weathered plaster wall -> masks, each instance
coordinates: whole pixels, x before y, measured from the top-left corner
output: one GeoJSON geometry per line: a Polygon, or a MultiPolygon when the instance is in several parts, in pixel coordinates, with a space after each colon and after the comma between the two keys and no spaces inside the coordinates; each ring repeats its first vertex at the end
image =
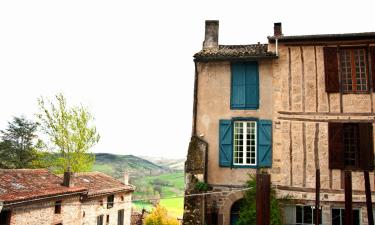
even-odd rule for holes
{"type": "Polygon", "coordinates": [[[248,173],[255,173],[254,169],[232,169],[219,167],[218,162],[218,125],[220,119],[230,119],[233,117],[254,117],[262,119],[272,119],[272,114],[273,108],[272,101],[273,97],[272,92],[272,67],[271,61],[259,61],[260,101],[260,108],[257,110],[230,110],[231,67],[229,62],[220,62],[198,63],[198,93],[197,116],[197,135],[208,143],[208,175],[207,179],[209,184],[228,184],[228,180],[232,185],[243,184],[248,178],[248,173]]]}

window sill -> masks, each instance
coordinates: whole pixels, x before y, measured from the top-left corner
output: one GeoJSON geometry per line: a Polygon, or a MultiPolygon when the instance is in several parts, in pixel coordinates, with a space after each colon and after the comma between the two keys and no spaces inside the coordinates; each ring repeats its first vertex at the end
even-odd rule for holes
{"type": "Polygon", "coordinates": [[[230,109],[233,110],[258,110],[259,108],[259,106],[249,107],[237,107],[231,106],[230,109]]]}

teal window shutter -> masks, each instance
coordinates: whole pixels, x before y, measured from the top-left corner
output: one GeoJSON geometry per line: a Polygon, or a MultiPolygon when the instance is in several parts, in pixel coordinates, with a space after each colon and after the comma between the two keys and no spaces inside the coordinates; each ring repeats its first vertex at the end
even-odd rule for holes
{"type": "Polygon", "coordinates": [[[258,123],[258,167],[271,167],[272,165],[272,121],[270,120],[259,120],[258,123]]]}
{"type": "Polygon", "coordinates": [[[230,167],[232,164],[233,140],[232,136],[232,132],[233,134],[232,121],[230,120],[220,120],[219,123],[219,166],[222,167],[230,167]]]}
{"type": "Polygon", "coordinates": [[[259,109],[259,83],[258,62],[247,62],[245,63],[232,63],[231,68],[231,109],[259,109]]]}

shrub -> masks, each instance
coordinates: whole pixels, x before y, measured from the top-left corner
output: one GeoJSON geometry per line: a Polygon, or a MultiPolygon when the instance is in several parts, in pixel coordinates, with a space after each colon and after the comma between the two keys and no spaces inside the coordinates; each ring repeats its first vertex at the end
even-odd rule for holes
{"type": "MultiPolygon", "coordinates": [[[[249,189],[245,192],[243,204],[240,209],[239,218],[237,225],[241,225],[256,224],[256,180],[254,175],[250,175],[250,179],[247,182],[247,186],[249,189]]],[[[271,198],[270,206],[271,204],[270,215],[270,225],[283,225],[282,221],[282,217],[280,204],[280,200],[276,198],[275,190],[271,187],[271,193],[270,200],[271,198]]]]}
{"type": "Polygon", "coordinates": [[[197,182],[195,185],[195,190],[202,191],[208,191],[209,189],[209,187],[207,183],[201,182],[197,182]]]}
{"type": "Polygon", "coordinates": [[[167,215],[167,209],[159,205],[158,205],[152,210],[151,214],[146,217],[145,221],[145,225],[179,225],[179,223],[177,219],[172,218],[167,215]]]}

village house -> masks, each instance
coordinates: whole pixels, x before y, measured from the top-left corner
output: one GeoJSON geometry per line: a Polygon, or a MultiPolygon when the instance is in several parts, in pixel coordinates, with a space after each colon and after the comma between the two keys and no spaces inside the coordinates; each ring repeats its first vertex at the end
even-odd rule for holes
{"type": "Polygon", "coordinates": [[[373,167],[374,161],[373,125],[375,120],[374,105],[375,68],[375,33],[359,33],[288,36],[283,34],[281,23],[274,23],[274,34],[268,37],[268,44],[238,45],[219,45],[219,21],[206,21],[205,36],[202,50],[194,55],[195,77],[193,119],[193,130],[186,163],[186,195],[194,194],[197,182],[206,182],[212,189],[212,195],[185,197],[184,224],[209,224],[232,225],[237,220],[239,207],[249,175],[254,174],[261,168],[271,174],[271,181],[278,197],[292,196],[290,203],[283,206],[284,224],[313,224],[315,213],[315,170],[320,168],[321,204],[321,225],[343,225],[344,193],[344,170],[352,170],[353,208],[354,225],[367,225],[367,215],[363,171],[370,171],[371,190],[375,191],[373,167]]]}
{"type": "Polygon", "coordinates": [[[47,170],[43,169],[16,169],[12,170],[0,169],[0,201],[4,203],[0,211],[0,225],[110,225],[130,225],[131,205],[131,197],[134,187],[128,184],[126,174],[124,182],[117,180],[100,172],[74,173],[67,172],[61,177],[53,174],[47,170]]]}

